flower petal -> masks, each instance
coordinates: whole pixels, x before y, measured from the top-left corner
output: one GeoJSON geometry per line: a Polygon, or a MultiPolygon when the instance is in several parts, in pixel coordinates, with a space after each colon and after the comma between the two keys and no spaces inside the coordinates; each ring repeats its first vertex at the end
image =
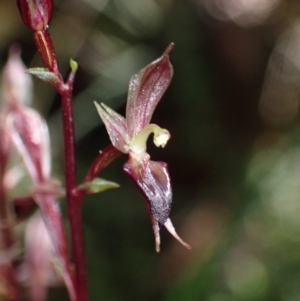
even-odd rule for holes
{"type": "Polygon", "coordinates": [[[126,173],[130,176],[137,185],[146,198],[149,203],[150,210],[152,215],[155,220],[162,224],[165,224],[168,218],[170,212],[172,200],[172,192],[171,187],[170,178],[168,173],[167,164],[163,162],[157,162],[149,160],[149,154],[144,159],[138,160],[133,156],[132,157],[130,152],[130,159],[125,163],[123,168],[126,173]]]}
{"type": "Polygon", "coordinates": [[[165,227],[174,238],[183,245],[186,249],[191,250],[191,246],[182,240],[176,232],[176,231],[170,219],[168,218],[164,225],[165,227]]]}
{"type": "Polygon", "coordinates": [[[51,169],[50,148],[50,141],[48,129],[46,122],[43,119],[37,112],[30,108],[20,105],[16,105],[12,112],[8,115],[7,122],[7,127],[11,132],[13,143],[15,144],[16,148],[24,162],[27,169],[34,182],[38,182],[45,179],[49,178],[51,169]]]}
{"type": "Polygon", "coordinates": [[[52,196],[44,193],[37,193],[35,197],[36,202],[40,208],[42,216],[50,237],[54,247],[60,268],[61,275],[64,281],[68,291],[70,298],[72,301],[76,300],[76,295],[75,290],[72,269],[70,261],[69,263],[67,241],[63,224],[62,217],[58,203],[52,196]]]}
{"type": "Polygon", "coordinates": [[[9,57],[8,61],[5,66],[3,71],[2,78],[1,92],[2,98],[6,105],[10,104],[21,103],[25,105],[29,105],[32,100],[32,80],[30,76],[26,72],[26,68],[21,59],[21,48],[17,45],[12,45],[9,50],[9,57]]]}
{"type": "Polygon", "coordinates": [[[152,215],[151,216],[151,222],[154,235],[155,243],[155,249],[158,254],[160,251],[160,245],[161,241],[160,236],[160,230],[159,223],[154,219],[152,215]]]}
{"type": "Polygon", "coordinates": [[[30,283],[29,289],[32,300],[46,300],[47,290],[50,285],[63,283],[55,272],[54,267],[52,262],[56,255],[54,249],[53,243],[49,235],[49,233],[41,216],[39,213],[30,218],[25,229],[25,262],[21,269],[21,274],[25,280],[30,283]]]}
{"type": "Polygon", "coordinates": [[[127,128],[125,118],[119,114],[102,103],[100,105],[96,102],[94,102],[94,103],[101,118],[106,127],[108,133],[110,138],[111,142],[115,148],[124,153],[128,153],[129,138],[127,132],[127,128]]]}
{"type": "Polygon", "coordinates": [[[169,53],[173,47],[174,44],[170,44],[162,56],[158,59],[147,66],[138,73],[132,77],[129,84],[129,88],[126,111],[126,116],[128,132],[130,138],[135,137],[137,133],[148,124],[149,124],[156,106],[169,85],[171,81],[173,73],[173,68],[169,60],[169,53]]]}

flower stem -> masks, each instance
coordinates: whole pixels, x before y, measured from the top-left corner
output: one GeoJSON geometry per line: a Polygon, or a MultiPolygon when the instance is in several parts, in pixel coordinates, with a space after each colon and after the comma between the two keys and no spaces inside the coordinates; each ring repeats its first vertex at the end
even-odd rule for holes
{"type": "Polygon", "coordinates": [[[74,286],[76,290],[76,301],[87,301],[88,297],[85,262],[84,245],[84,235],[82,221],[81,205],[82,195],[77,193],[76,174],[75,140],[74,121],[72,103],[73,98],[72,94],[75,71],[72,70],[69,77],[65,83],[59,71],[54,48],[52,42],[51,37],[47,30],[43,30],[34,33],[35,42],[45,66],[59,78],[59,82],[56,87],[61,97],[63,135],[64,153],[64,161],[66,194],[68,215],[70,226],[72,250],[75,272],[74,286]]]}
{"type": "MultiPolygon", "coordinates": [[[[35,32],[35,41],[45,66],[58,77],[59,83],[55,86],[61,97],[62,119],[63,132],[64,154],[65,182],[66,188],[67,208],[70,227],[73,258],[75,271],[74,282],[74,286],[76,290],[76,300],[71,301],[87,301],[88,297],[87,288],[87,278],[85,261],[84,242],[84,235],[82,219],[81,203],[84,193],[77,188],[76,173],[75,140],[74,122],[72,102],[72,94],[74,78],[77,67],[76,63],[71,60],[71,71],[68,78],[65,82],[59,71],[54,48],[52,43],[50,34],[45,30],[35,32]]],[[[104,169],[117,158],[122,154],[111,145],[103,151],[96,159],[89,170],[85,181],[93,179],[98,173],[104,169]]]]}
{"type": "Polygon", "coordinates": [[[71,234],[73,257],[75,269],[75,285],[77,293],[77,301],[87,301],[87,287],[85,263],[84,242],[84,237],[82,221],[81,204],[81,195],[77,195],[76,174],[75,140],[72,101],[72,87],[69,85],[63,85],[59,92],[61,96],[62,116],[63,131],[64,151],[65,176],[67,200],[68,216],[71,230],[71,234]]]}
{"type": "MultiPolygon", "coordinates": [[[[73,280],[76,292],[76,296],[73,301],[87,301],[88,297],[86,275],[84,247],[84,237],[82,221],[81,202],[83,194],[77,192],[76,175],[75,138],[74,127],[74,123],[72,103],[72,97],[73,83],[76,69],[74,63],[70,66],[72,70],[68,79],[65,83],[58,67],[56,56],[51,37],[46,27],[41,30],[28,26],[33,30],[35,42],[43,62],[47,69],[58,77],[58,81],[55,86],[61,97],[62,118],[63,132],[64,151],[65,179],[68,215],[70,226],[75,275],[73,280]]],[[[24,18],[27,25],[27,18],[32,17],[32,12],[29,10],[30,15],[26,14],[24,18]]],[[[46,6],[49,19],[51,15],[49,6],[46,6]]],[[[20,5],[21,8],[27,8],[26,4],[20,5]]],[[[52,4],[49,1],[48,5],[52,4]]]]}

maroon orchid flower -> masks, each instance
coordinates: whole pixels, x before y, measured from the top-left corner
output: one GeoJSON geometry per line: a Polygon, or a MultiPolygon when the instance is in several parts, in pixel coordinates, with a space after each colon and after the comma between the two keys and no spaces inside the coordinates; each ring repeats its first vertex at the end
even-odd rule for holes
{"type": "Polygon", "coordinates": [[[153,141],[157,147],[164,147],[169,139],[170,135],[169,131],[161,128],[155,124],[149,124],[155,108],[172,80],[173,69],[169,59],[169,53],[173,47],[171,43],[161,57],[147,66],[131,78],[129,85],[129,90],[126,111],[126,119],[105,105],[95,103],[99,114],[105,125],[113,145],[118,150],[129,155],[129,159],[125,164],[123,169],[132,179],[137,185],[146,198],[147,207],[153,228],[155,239],[156,251],[159,252],[160,246],[159,224],[164,225],[167,229],[181,244],[190,250],[190,246],[183,241],[177,234],[169,218],[172,200],[172,192],[169,174],[166,163],[151,161],[150,156],[146,151],[146,143],[150,134],[154,134],[153,141]]]}

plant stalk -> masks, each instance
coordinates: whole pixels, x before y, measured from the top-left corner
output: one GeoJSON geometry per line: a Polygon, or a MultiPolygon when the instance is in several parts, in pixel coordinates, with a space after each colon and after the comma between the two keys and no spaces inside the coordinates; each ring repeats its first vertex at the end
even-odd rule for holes
{"type": "MultiPolygon", "coordinates": [[[[76,178],[75,134],[72,101],[73,99],[72,94],[74,78],[76,70],[71,67],[72,70],[67,80],[64,82],[58,68],[55,52],[50,35],[47,30],[42,30],[34,34],[36,44],[45,65],[49,70],[58,76],[60,82],[55,86],[61,97],[63,135],[64,153],[65,181],[66,188],[67,208],[70,227],[73,259],[75,271],[74,280],[74,286],[76,290],[76,301],[88,301],[87,284],[87,277],[85,259],[85,248],[81,206],[82,199],[85,193],[78,190],[76,178]]],[[[92,180],[98,173],[104,169],[117,158],[122,154],[112,146],[110,146],[98,155],[87,174],[85,181],[92,180]]]]}
{"type": "Polygon", "coordinates": [[[64,151],[65,179],[67,202],[67,207],[71,233],[72,248],[74,265],[75,267],[75,285],[77,293],[77,301],[87,301],[88,297],[87,291],[86,270],[85,263],[84,240],[84,236],[82,220],[81,203],[82,198],[80,194],[77,194],[76,175],[75,139],[74,122],[72,104],[72,87],[69,85],[63,85],[62,89],[58,90],[61,96],[62,116],[63,131],[64,151]]]}

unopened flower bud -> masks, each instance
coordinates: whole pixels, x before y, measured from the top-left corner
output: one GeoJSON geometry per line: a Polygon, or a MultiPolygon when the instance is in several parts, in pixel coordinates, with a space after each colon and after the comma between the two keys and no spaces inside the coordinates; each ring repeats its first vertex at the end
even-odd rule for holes
{"type": "Polygon", "coordinates": [[[26,105],[30,105],[32,98],[32,81],[30,76],[26,72],[26,68],[22,61],[20,56],[21,50],[18,45],[11,45],[9,52],[9,58],[7,63],[4,68],[2,75],[1,86],[2,93],[2,98],[6,105],[12,105],[18,103],[26,105]]]}
{"type": "Polygon", "coordinates": [[[40,31],[46,29],[52,15],[53,4],[53,0],[17,0],[17,3],[21,17],[23,21],[31,30],[36,31],[40,31]]]}
{"type": "Polygon", "coordinates": [[[7,128],[10,129],[12,141],[21,157],[31,177],[34,184],[38,184],[50,178],[51,167],[50,152],[50,145],[48,129],[47,125],[43,118],[34,110],[19,104],[12,110],[7,119],[7,128]]]}

